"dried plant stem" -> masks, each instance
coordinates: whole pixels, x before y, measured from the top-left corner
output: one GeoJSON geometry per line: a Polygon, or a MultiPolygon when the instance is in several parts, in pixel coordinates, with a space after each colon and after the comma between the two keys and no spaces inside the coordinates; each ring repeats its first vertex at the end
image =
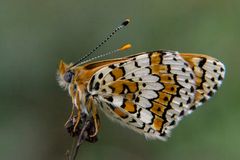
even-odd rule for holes
{"type": "Polygon", "coordinates": [[[90,123],[90,121],[88,120],[84,122],[79,135],[77,138],[77,140],[76,145],[74,142],[71,150],[71,154],[69,151],[70,150],[67,150],[66,155],[66,160],[75,160],[80,146],[84,141],[87,138],[88,134],[87,128],[89,127],[90,123]]]}

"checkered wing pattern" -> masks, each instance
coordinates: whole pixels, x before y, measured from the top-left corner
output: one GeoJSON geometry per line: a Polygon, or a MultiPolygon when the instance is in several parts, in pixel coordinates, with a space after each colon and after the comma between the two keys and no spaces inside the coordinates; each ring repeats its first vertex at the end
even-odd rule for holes
{"type": "Polygon", "coordinates": [[[155,138],[165,140],[170,134],[171,129],[174,128],[184,115],[189,112],[195,103],[196,86],[195,73],[192,67],[194,67],[177,52],[173,51],[154,51],[152,52],[145,52],[131,57],[103,68],[96,72],[91,79],[88,85],[88,92],[95,97],[95,99],[100,105],[104,112],[109,116],[132,129],[144,135],[148,138],[155,138]]]}
{"type": "Polygon", "coordinates": [[[195,78],[196,87],[196,91],[194,101],[194,103],[192,104],[188,113],[190,113],[194,110],[199,106],[201,106],[204,102],[212,97],[216,92],[221,85],[225,75],[225,66],[218,60],[212,57],[206,55],[196,54],[192,54],[182,53],[181,55],[189,64],[194,72],[195,78]]]}

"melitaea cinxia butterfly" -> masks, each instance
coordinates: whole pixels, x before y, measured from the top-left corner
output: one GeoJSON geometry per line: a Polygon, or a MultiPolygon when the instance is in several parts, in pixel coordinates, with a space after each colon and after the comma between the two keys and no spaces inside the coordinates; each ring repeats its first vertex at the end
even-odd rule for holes
{"type": "MultiPolygon", "coordinates": [[[[58,72],[59,84],[68,90],[72,99],[73,107],[73,111],[67,125],[71,123],[70,127],[72,135],[77,132],[79,124],[83,119],[81,115],[85,116],[85,119],[90,118],[93,125],[91,129],[90,137],[96,136],[99,130],[100,121],[97,110],[101,109],[107,116],[115,120],[148,138],[165,140],[170,135],[170,131],[176,126],[183,117],[189,114],[213,95],[221,85],[225,72],[225,67],[221,62],[214,58],[207,55],[187,53],[180,53],[176,51],[164,50],[159,50],[139,53],[128,57],[88,63],[89,60],[83,62],[83,60],[111,37],[115,32],[128,24],[128,19],[111,34],[99,45],[95,49],[85,56],[79,61],[73,64],[68,65],[61,61],[58,72]]],[[[117,51],[128,49],[130,45],[127,45],[117,51]]]]}

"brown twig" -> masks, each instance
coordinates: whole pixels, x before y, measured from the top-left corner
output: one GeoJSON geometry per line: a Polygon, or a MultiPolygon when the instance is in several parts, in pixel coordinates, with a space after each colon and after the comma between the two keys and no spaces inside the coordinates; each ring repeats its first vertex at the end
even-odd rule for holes
{"type": "Polygon", "coordinates": [[[73,116],[72,118],[71,116],[66,125],[66,127],[71,136],[76,137],[77,137],[77,142],[73,143],[71,151],[71,153],[68,149],[66,152],[66,160],[75,160],[81,144],[85,141],[87,141],[91,143],[95,143],[97,140],[97,136],[89,136],[94,134],[95,130],[94,121],[92,117],[90,116],[89,118],[86,114],[82,114],[81,117],[82,117],[80,122],[75,132],[73,132],[74,125],[73,116]]]}
{"type": "Polygon", "coordinates": [[[84,123],[82,129],[81,127],[81,131],[79,135],[77,141],[77,145],[76,143],[75,147],[72,148],[72,151],[70,155],[69,150],[67,150],[66,155],[68,160],[75,160],[80,146],[85,140],[87,138],[88,134],[87,128],[89,127],[90,123],[89,119],[88,121],[84,121],[86,122],[84,123]]]}

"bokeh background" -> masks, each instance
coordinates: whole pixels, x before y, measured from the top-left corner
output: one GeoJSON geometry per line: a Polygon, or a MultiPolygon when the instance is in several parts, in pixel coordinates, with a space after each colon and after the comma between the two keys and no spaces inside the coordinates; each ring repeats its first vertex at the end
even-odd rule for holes
{"type": "Polygon", "coordinates": [[[227,71],[226,78],[218,93],[206,104],[191,115],[185,118],[173,132],[172,136],[167,142],[147,140],[142,136],[106,118],[104,114],[101,114],[102,126],[99,136],[99,141],[95,144],[83,143],[77,159],[86,160],[127,160],[134,159],[143,160],[147,159],[152,160],[184,160],[189,159],[204,160],[235,160],[240,159],[240,111],[239,100],[240,96],[239,69],[240,56],[239,52],[240,32],[240,21],[239,0],[220,0],[216,1],[202,0],[137,0],[127,1],[87,0],[0,0],[0,160],[55,160],[64,159],[64,152],[71,147],[72,139],[65,130],[64,124],[70,114],[71,102],[67,92],[62,90],[56,82],[56,71],[60,59],[64,59],[68,63],[77,60],[95,46],[116,26],[126,18],[131,18],[131,23],[102,48],[97,53],[103,53],[117,48],[123,44],[130,42],[134,47],[117,55],[111,55],[106,58],[114,58],[132,54],[142,51],[149,51],[159,49],[167,49],[188,52],[205,53],[219,59],[226,64],[227,71]]]}

